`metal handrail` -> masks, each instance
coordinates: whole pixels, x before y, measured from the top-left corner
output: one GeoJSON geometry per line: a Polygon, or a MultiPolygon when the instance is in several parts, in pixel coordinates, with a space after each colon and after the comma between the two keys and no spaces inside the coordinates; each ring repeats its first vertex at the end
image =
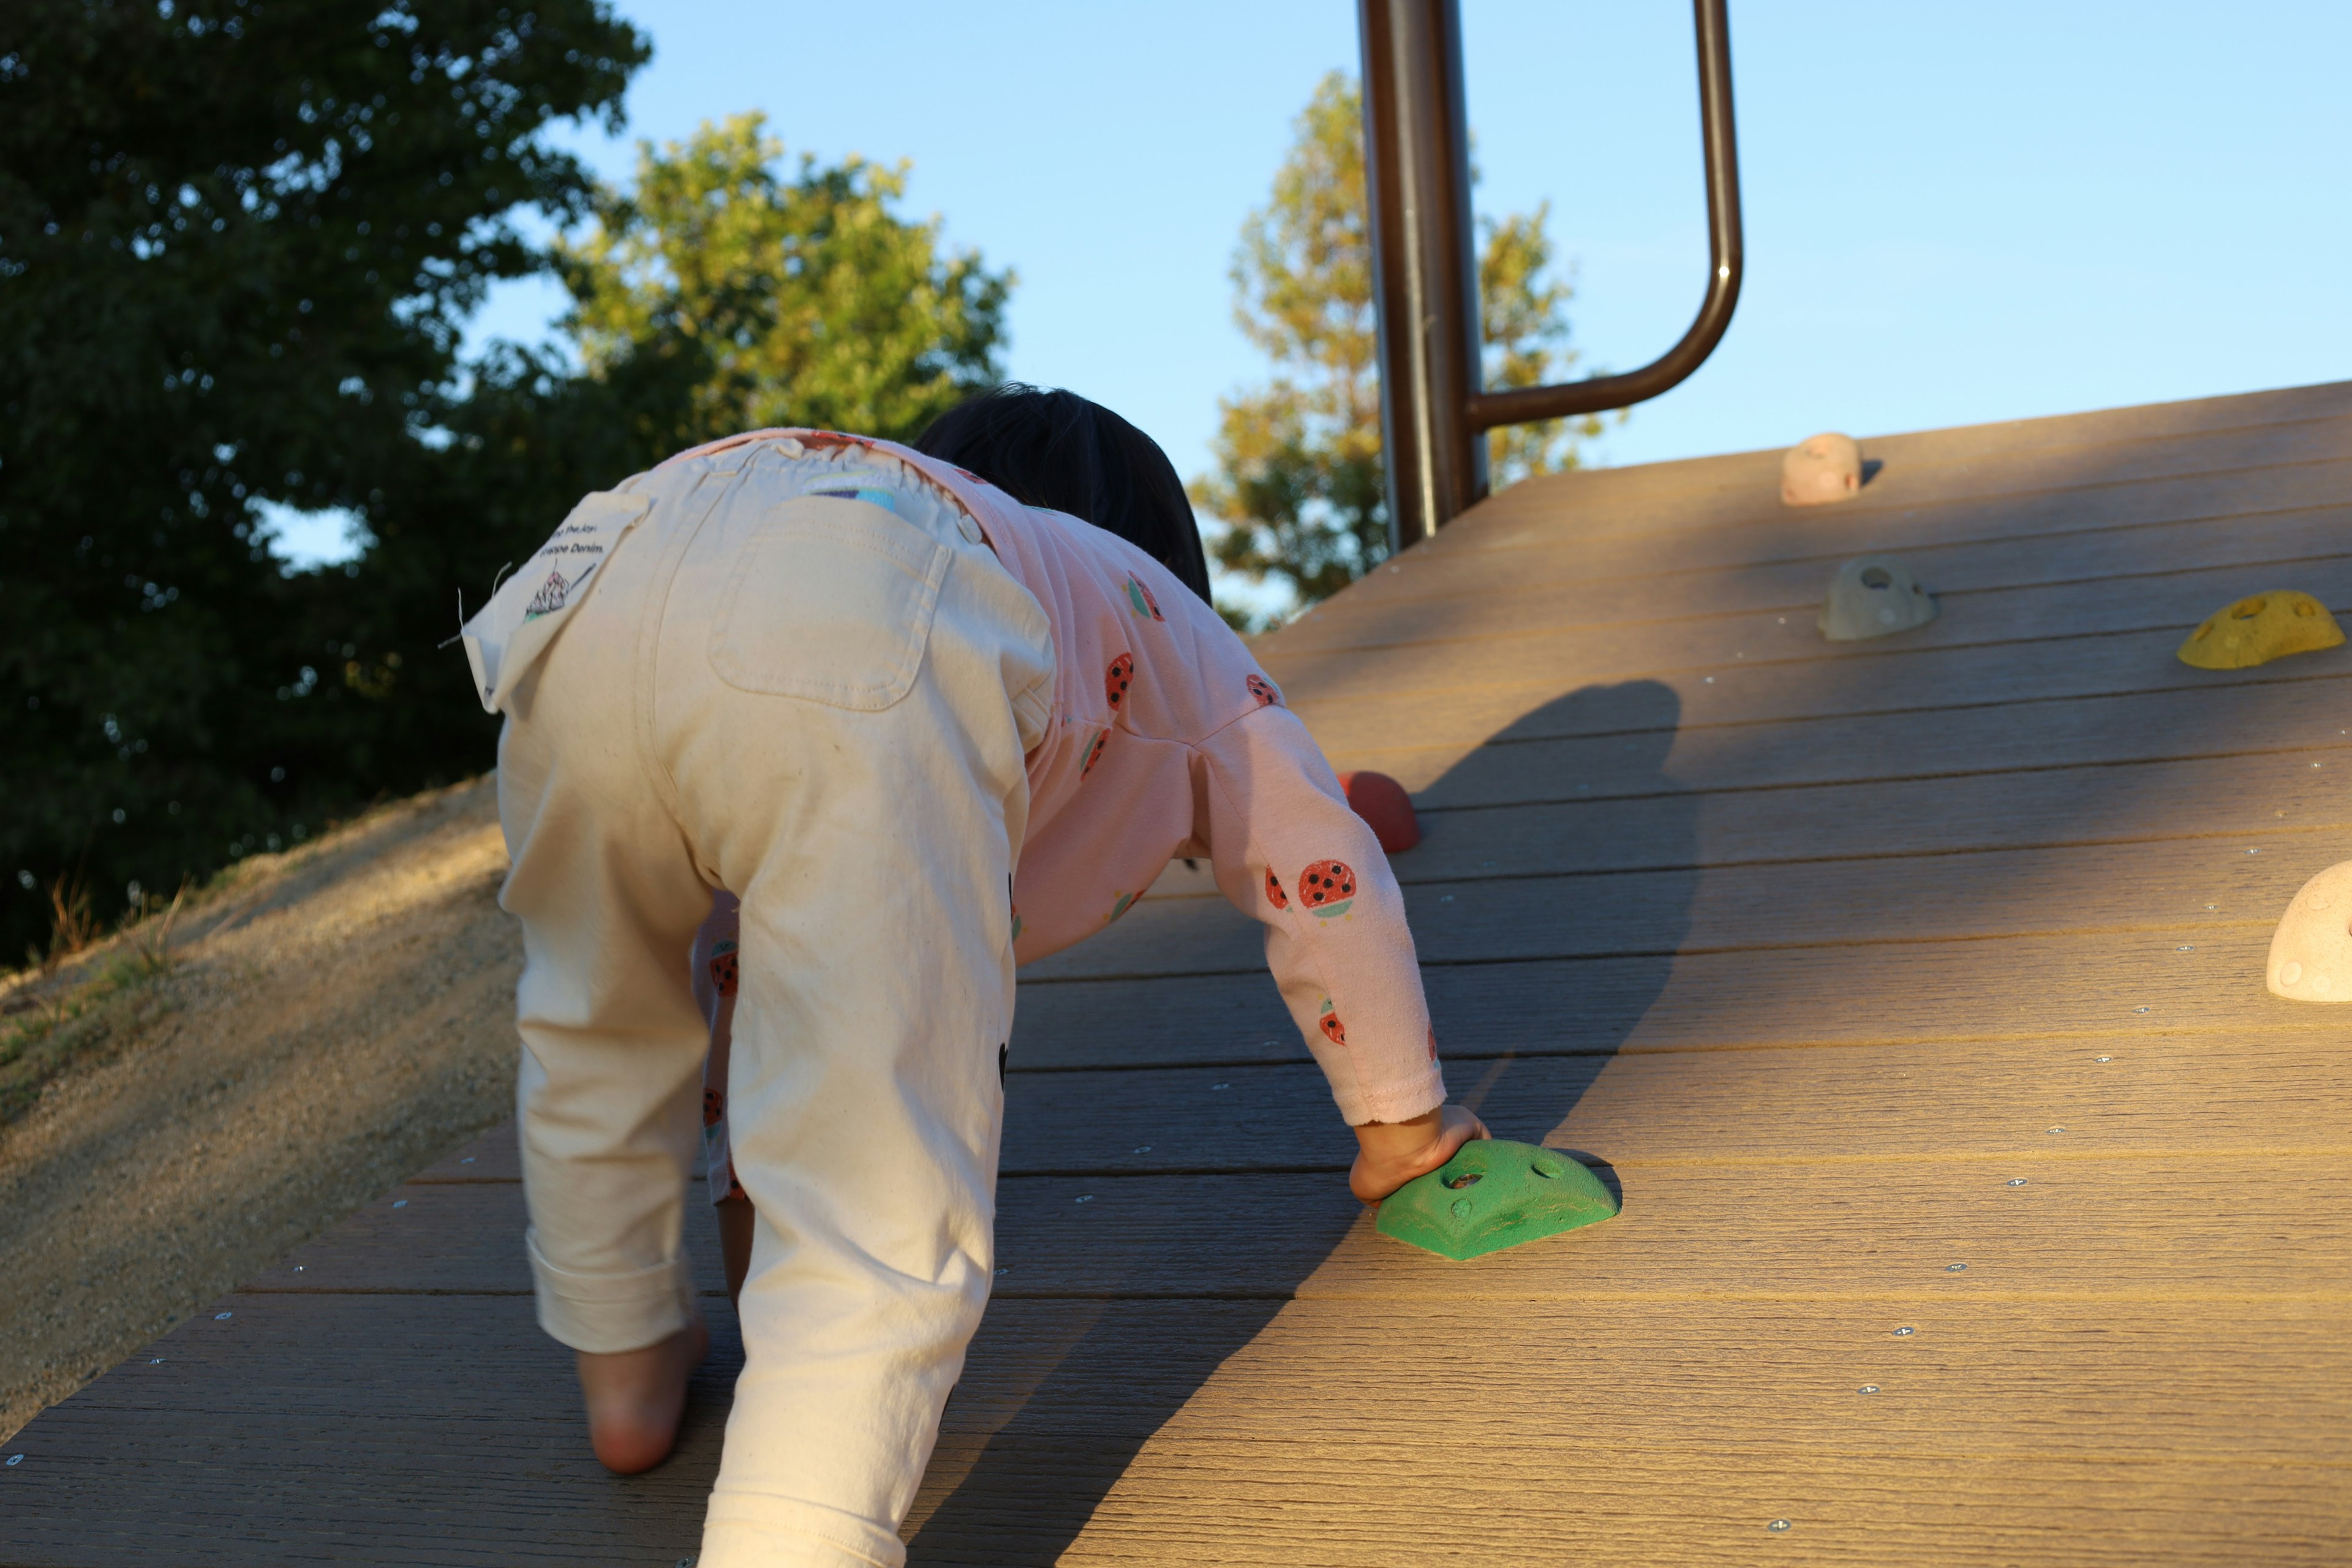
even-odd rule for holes
{"type": "Polygon", "coordinates": [[[1741,288],[1744,255],[1726,0],[1694,0],[1711,268],[1705,298],[1690,328],[1667,353],[1638,370],[1572,382],[1470,395],[1465,412],[1473,431],[1620,408],[1657,396],[1685,380],[1707,359],[1728,327],[1741,288]]]}
{"type": "Polygon", "coordinates": [[[1690,330],[1666,354],[1639,371],[1552,385],[1494,392],[1483,390],[1458,0],[1360,0],[1367,171],[1381,392],[1382,443],[1393,549],[1411,545],[1485,497],[1488,488],[1486,432],[1501,426],[1602,411],[1654,397],[1682,381],[1707,358],[1728,325],[1740,289],[1743,257],[1726,0],[1694,0],[1712,269],[1705,300],[1690,330]]]}

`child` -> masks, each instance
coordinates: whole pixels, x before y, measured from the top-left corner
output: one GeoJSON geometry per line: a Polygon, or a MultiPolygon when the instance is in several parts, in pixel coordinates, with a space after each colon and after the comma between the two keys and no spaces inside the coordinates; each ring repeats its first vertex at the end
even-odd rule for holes
{"type": "Polygon", "coordinates": [[[688,1374],[705,1349],[680,1247],[683,1193],[704,1105],[746,1352],[704,1535],[701,1564],[901,1564],[898,1535],[992,1279],[993,1185],[1016,964],[1055,952],[1118,917],[1175,856],[1207,857],[1227,898],[1267,924],[1268,963],[1360,1144],[1350,1187],[1369,1202],[1443,1163],[1484,1127],[1445,1098],[1400,893],[1371,834],[1349,811],[1315,743],[1213,610],[1189,507],[1165,455],[1121,419],[1069,394],[1009,386],[953,412],[910,448],[825,432],[761,431],[689,451],[584,502],[467,631],[485,707],[504,711],[499,803],[513,865],[501,901],[524,925],[519,1101],[541,1323],[577,1354],[597,1455],[624,1473],[656,1464],[671,1446],[688,1374]]]}

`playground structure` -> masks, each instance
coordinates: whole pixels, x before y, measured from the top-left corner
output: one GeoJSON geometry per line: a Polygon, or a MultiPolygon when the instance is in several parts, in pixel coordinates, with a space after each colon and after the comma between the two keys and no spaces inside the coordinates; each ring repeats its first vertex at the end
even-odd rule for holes
{"type": "MultiPolygon", "coordinates": [[[[1494,1562],[2324,1564],[2352,1552],[2352,1182],[2340,1015],[2269,994],[2264,966],[2276,918],[2312,873],[2347,858],[2352,659],[2339,647],[2224,673],[2187,667],[2174,650],[2215,604],[2289,585],[2352,606],[2352,384],[1864,441],[1883,469],[1850,503],[1783,508],[1776,452],[1568,475],[1514,487],[1262,646],[1267,668],[1342,768],[1379,768],[1415,792],[1425,839],[1398,858],[1454,1090],[1507,1136],[1587,1160],[1623,1199],[1617,1218],[1461,1263],[1381,1236],[1344,1187],[1348,1141],[1259,962],[1252,924],[1180,864],[1113,930],[1024,973],[1009,1080],[997,1287],[908,1531],[915,1563],[1494,1562]],[[1866,550],[1899,551],[1944,605],[1937,621],[1899,636],[1832,645],[1812,625],[1834,565],[1866,550]]],[[[510,1131],[446,1160],[31,1423],[0,1479],[0,1563],[97,1568],[136,1563],[673,1563],[692,1554],[736,1352],[703,1205],[692,1241],[719,1339],[677,1458],[644,1478],[612,1479],[587,1454],[565,1354],[533,1326],[510,1131]]]]}
{"type": "MultiPolygon", "coordinates": [[[[1615,1218],[1458,1263],[1382,1236],[1345,1189],[1348,1140],[1259,961],[1256,928],[1180,862],[1115,929],[1024,973],[1010,1066],[995,1293],[907,1531],[914,1563],[2335,1563],[2352,1552],[2352,1077],[2335,1012],[2269,994],[2265,964],[2277,916],[2352,836],[2352,656],[2336,647],[2234,670],[2190,668],[2175,650],[2217,604],[2288,589],[2352,606],[2352,383],[1868,440],[1869,480],[1836,506],[1784,507],[1775,451],[1551,477],[1480,500],[1480,419],[1573,412],[1575,390],[1480,408],[1467,317],[1395,305],[1467,297],[1446,266],[1465,207],[1397,227],[1414,185],[1385,146],[1444,166],[1444,137],[1381,127],[1461,122],[1446,0],[1363,0],[1399,558],[1258,647],[1337,767],[1389,773],[1412,792],[1424,839],[1397,856],[1453,1087],[1497,1132],[1584,1162],[1622,1204],[1615,1218]],[[1831,643],[1816,624],[1839,563],[1885,552],[1914,570],[1942,614],[1897,635],[1831,643]]],[[[738,1361],[707,1204],[688,1205],[715,1339],[676,1457],[643,1478],[611,1478],[588,1455],[565,1353],[533,1326],[511,1128],[437,1163],[33,1422],[0,1468],[0,1564],[677,1563],[691,1558],[738,1361]]],[[[1725,59],[1708,138],[1717,247],[1698,359],[1737,296],[1738,233],[1721,5],[1699,0],[1701,51],[1725,59]]]]}

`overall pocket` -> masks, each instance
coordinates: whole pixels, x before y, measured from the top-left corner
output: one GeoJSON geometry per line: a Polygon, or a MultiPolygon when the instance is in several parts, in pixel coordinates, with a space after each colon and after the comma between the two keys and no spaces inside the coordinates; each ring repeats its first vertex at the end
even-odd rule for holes
{"type": "Polygon", "coordinates": [[[782,503],[760,521],[737,555],[709,638],[707,654],[715,675],[742,691],[809,700],[856,711],[885,710],[908,694],[920,668],[952,552],[882,505],[855,500],[805,496],[782,503]]]}

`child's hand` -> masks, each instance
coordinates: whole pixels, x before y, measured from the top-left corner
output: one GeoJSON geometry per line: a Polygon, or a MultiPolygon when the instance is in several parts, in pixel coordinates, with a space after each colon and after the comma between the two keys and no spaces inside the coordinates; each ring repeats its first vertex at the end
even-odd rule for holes
{"type": "Polygon", "coordinates": [[[1350,1190],[1364,1203],[1376,1203],[1410,1181],[1447,1163],[1465,1142],[1492,1136],[1481,1121],[1466,1108],[1447,1103],[1410,1121],[1397,1123],[1370,1123],[1354,1128],[1360,1146],[1349,1176],[1350,1190]]]}

